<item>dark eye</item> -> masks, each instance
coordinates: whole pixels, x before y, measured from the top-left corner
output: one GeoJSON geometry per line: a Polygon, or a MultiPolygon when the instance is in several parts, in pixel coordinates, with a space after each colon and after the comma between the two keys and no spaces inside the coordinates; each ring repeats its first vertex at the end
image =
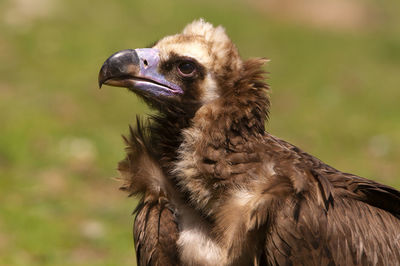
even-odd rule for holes
{"type": "Polygon", "coordinates": [[[194,75],[196,71],[196,67],[194,63],[189,61],[184,61],[180,63],[179,63],[177,67],[179,74],[183,76],[184,77],[190,77],[194,75]]]}

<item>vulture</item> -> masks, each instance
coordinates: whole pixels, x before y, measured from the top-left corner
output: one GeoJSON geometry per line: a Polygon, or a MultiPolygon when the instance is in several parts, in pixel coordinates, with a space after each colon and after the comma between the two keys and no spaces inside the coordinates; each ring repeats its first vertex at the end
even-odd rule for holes
{"type": "Polygon", "coordinates": [[[295,146],[268,133],[265,129],[270,103],[263,64],[268,60],[261,58],[243,60],[222,26],[216,27],[201,19],[188,24],[181,33],[162,38],[149,48],[122,50],[110,56],[102,65],[99,75],[99,85],[125,87],[143,99],[155,112],[145,119],[138,118],[135,126],[130,128],[130,136],[124,137],[126,144],[126,158],[119,163],[118,170],[123,183],[121,189],[140,197],[134,223],[134,239],[138,265],[375,265],[400,265],[400,190],[348,173],[341,172],[295,146]]]}

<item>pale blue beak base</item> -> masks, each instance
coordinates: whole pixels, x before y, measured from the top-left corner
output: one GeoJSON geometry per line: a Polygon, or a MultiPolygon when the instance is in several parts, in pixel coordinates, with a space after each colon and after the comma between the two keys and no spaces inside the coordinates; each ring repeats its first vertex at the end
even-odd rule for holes
{"type": "Polygon", "coordinates": [[[159,50],[151,48],[145,48],[141,49],[134,49],[139,58],[139,71],[138,80],[135,80],[134,87],[141,90],[148,92],[157,96],[169,96],[183,94],[183,90],[177,85],[166,80],[165,77],[158,72],[159,62],[160,64],[159,50]]]}

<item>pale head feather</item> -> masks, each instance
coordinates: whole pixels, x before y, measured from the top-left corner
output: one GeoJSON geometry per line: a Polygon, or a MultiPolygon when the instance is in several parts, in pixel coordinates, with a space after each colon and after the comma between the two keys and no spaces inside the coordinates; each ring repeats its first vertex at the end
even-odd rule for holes
{"type": "Polygon", "coordinates": [[[227,71],[235,73],[239,72],[243,64],[236,47],[230,39],[222,26],[215,27],[210,23],[200,19],[192,22],[183,29],[182,33],[165,37],[158,42],[154,48],[160,49],[160,59],[166,60],[173,55],[187,56],[195,59],[205,67],[207,72],[204,82],[202,99],[203,103],[209,102],[215,99],[219,96],[216,80],[216,76],[222,77],[226,75],[227,71]]]}

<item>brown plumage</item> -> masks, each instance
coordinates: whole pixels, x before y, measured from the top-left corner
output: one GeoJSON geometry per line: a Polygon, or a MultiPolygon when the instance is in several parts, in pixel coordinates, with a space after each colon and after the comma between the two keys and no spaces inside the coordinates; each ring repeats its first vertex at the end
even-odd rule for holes
{"type": "Polygon", "coordinates": [[[264,126],[269,111],[269,99],[262,69],[264,59],[242,60],[233,44],[222,29],[200,20],[188,25],[181,34],[166,37],[157,42],[152,49],[125,50],[111,56],[102,67],[98,82],[116,86],[125,86],[140,96],[160,113],[147,119],[143,124],[139,121],[127,140],[127,157],[118,165],[124,184],[121,188],[133,195],[141,195],[141,200],[136,210],[134,233],[138,265],[400,265],[400,192],[392,188],[361,177],[341,172],[294,146],[267,133],[264,126]]]}

